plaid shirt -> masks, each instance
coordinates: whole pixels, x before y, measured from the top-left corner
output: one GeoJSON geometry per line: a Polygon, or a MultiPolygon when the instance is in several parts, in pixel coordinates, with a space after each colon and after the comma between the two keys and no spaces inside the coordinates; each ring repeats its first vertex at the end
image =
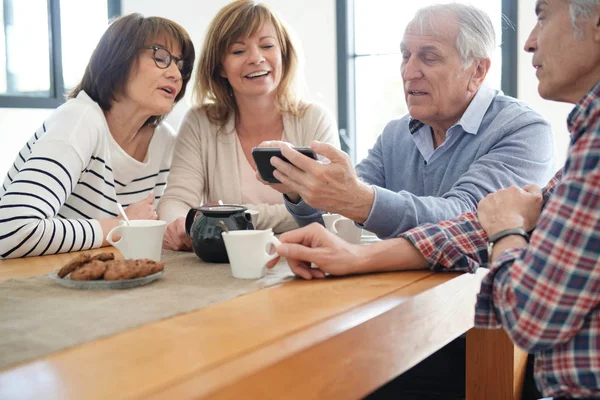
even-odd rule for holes
{"type": "MultiPolygon", "coordinates": [[[[479,266],[487,267],[488,258],[487,249],[487,235],[480,225],[476,213],[468,212],[450,220],[440,222],[436,224],[427,223],[410,230],[400,236],[410,241],[424,256],[433,270],[446,270],[475,272],[479,266]]],[[[562,174],[562,169],[553,177],[542,191],[545,206],[562,174]]]]}
{"type": "MultiPolygon", "coordinates": [[[[523,349],[536,354],[535,375],[539,387],[546,396],[585,398],[600,397],[600,81],[580,102],[570,114],[568,122],[572,142],[562,178],[552,180],[545,190],[545,206],[527,249],[511,249],[503,253],[490,265],[490,272],[484,279],[477,299],[475,325],[482,328],[496,328],[503,326],[514,342],[523,349]]],[[[466,214],[454,220],[436,225],[424,226],[408,232],[405,236],[423,253],[433,267],[474,271],[478,266],[487,264],[486,244],[487,239],[474,214],[466,214]]]]}

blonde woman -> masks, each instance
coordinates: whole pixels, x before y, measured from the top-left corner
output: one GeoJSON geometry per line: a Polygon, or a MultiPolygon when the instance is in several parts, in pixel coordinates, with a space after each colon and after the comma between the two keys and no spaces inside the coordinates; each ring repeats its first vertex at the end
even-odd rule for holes
{"type": "Polygon", "coordinates": [[[340,147],[336,125],[330,114],[317,105],[304,102],[297,89],[299,81],[297,51],[283,22],[265,5],[251,1],[236,1],[222,8],[210,24],[197,67],[198,71],[195,83],[195,105],[186,115],[179,132],[167,187],[158,207],[159,217],[169,223],[165,232],[164,247],[173,250],[190,250],[191,244],[185,233],[185,216],[190,208],[220,200],[228,204],[242,204],[259,212],[257,229],[271,228],[276,232],[287,231],[297,226],[285,207],[283,196],[272,188],[261,184],[256,178],[256,168],[251,153],[252,148],[266,141],[286,141],[298,146],[308,146],[314,139],[340,147]]]}

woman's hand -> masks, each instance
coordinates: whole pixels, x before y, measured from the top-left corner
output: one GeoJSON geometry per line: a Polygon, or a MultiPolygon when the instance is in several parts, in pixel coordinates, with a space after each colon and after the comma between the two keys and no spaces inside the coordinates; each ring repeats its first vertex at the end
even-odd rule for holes
{"type": "MultiPolygon", "coordinates": [[[[150,194],[148,197],[136,203],[130,205],[124,210],[129,220],[157,220],[158,216],[154,207],[154,195],[150,194]]],[[[103,238],[102,247],[109,246],[110,244],[106,239],[107,234],[114,228],[119,225],[122,220],[119,216],[115,218],[112,218],[99,220],[103,234],[103,238]]],[[[119,240],[120,236],[118,234],[113,236],[113,240],[119,240]]]]}
{"type": "Polygon", "coordinates": [[[354,245],[347,242],[328,231],[320,224],[314,223],[305,227],[282,234],[279,239],[281,243],[277,248],[278,255],[286,258],[293,273],[305,279],[324,278],[326,273],[333,275],[345,275],[359,272],[363,248],[359,245],[354,245]],[[311,263],[315,264],[318,268],[312,268],[311,263]]]}
{"type": "Polygon", "coordinates": [[[165,231],[163,239],[163,248],[165,249],[179,251],[189,251],[192,249],[192,245],[191,241],[187,236],[185,229],[185,217],[180,217],[167,225],[165,231]]]}
{"type": "Polygon", "coordinates": [[[155,198],[153,194],[150,194],[148,197],[136,203],[130,205],[125,209],[125,213],[129,220],[157,220],[158,216],[154,207],[154,202],[155,198]]]}

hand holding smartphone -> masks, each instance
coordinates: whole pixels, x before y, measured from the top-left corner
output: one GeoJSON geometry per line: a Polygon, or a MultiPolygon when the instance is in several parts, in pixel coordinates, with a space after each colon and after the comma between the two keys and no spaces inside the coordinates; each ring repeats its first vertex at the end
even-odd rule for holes
{"type": "MultiPolygon", "coordinates": [[[[276,184],[280,182],[272,175],[275,168],[270,162],[271,157],[277,157],[286,162],[290,162],[282,155],[280,147],[256,147],[252,149],[252,155],[262,179],[267,182],[276,184]]],[[[307,147],[294,147],[295,150],[306,156],[315,160],[318,160],[317,156],[311,148],[307,147]]]]}

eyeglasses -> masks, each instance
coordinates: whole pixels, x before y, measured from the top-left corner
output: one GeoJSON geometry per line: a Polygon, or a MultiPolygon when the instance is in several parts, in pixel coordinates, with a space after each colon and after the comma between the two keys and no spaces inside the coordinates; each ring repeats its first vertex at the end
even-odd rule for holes
{"type": "Polygon", "coordinates": [[[165,69],[169,67],[172,61],[174,61],[183,78],[186,79],[188,72],[184,60],[181,59],[174,56],[167,50],[161,47],[154,45],[145,47],[148,49],[152,49],[154,51],[153,58],[157,67],[161,69],[165,69]]]}

